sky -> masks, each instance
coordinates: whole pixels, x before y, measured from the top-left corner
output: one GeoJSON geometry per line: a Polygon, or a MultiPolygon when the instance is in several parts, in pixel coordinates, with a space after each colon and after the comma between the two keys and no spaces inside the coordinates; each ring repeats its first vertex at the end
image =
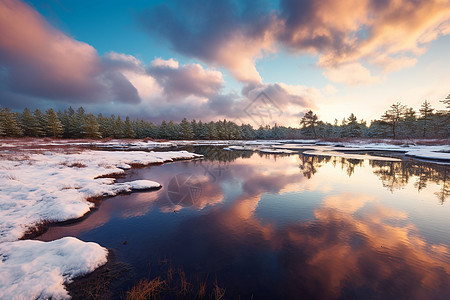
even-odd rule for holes
{"type": "Polygon", "coordinates": [[[450,0],[281,0],[277,1],[261,0],[246,1],[230,0],[116,1],[52,0],[28,1],[0,0],[0,105],[18,111],[26,107],[33,109],[64,109],[82,106],[90,112],[143,118],[152,121],[191,119],[207,121],[225,119],[254,126],[279,124],[289,126],[298,126],[301,115],[312,109],[322,120],[333,123],[335,119],[341,120],[353,113],[360,119],[369,121],[378,118],[396,101],[417,109],[424,100],[429,100],[435,109],[445,109],[440,101],[450,94],[450,0]]]}

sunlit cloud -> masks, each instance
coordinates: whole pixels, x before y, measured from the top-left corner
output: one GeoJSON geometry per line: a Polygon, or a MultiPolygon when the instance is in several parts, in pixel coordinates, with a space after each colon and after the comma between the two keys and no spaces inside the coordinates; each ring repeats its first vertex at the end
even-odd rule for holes
{"type": "Polygon", "coordinates": [[[190,7],[190,4],[176,2],[177,5],[156,6],[142,17],[142,22],[151,34],[155,33],[168,41],[178,52],[198,58],[208,63],[224,66],[238,80],[247,84],[261,83],[261,78],[255,67],[256,61],[271,53],[277,52],[279,48],[285,48],[295,53],[311,53],[318,56],[318,65],[326,69],[325,74],[334,81],[354,85],[380,82],[377,77],[371,76],[369,70],[363,71],[362,62],[368,63],[388,73],[403,68],[412,66],[417,62],[416,58],[426,52],[426,45],[440,36],[449,34],[450,9],[447,0],[417,1],[404,0],[394,1],[358,1],[354,0],[338,1],[327,0],[318,2],[307,1],[282,0],[278,9],[272,9],[264,3],[251,3],[244,2],[239,5],[231,1],[224,1],[212,3],[201,9],[190,7]],[[349,78],[348,74],[338,81],[329,72],[346,72],[357,67],[358,73],[363,75],[362,79],[349,78]]]}
{"type": "MultiPolygon", "coordinates": [[[[61,102],[77,101],[81,103],[100,102],[111,100],[139,103],[140,99],[135,88],[121,73],[122,66],[110,62],[125,61],[129,58],[109,56],[103,59],[91,45],[77,41],[51,26],[46,20],[28,5],[20,1],[5,0],[0,3],[0,64],[6,68],[3,80],[6,94],[13,93],[26,96],[44,98],[61,102]]],[[[3,96],[3,100],[8,104],[12,101],[3,96]]]]}
{"type": "Polygon", "coordinates": [[[344,83],[350,85],[358,85],[363,84],[368,85],[382,82],[383,80],[382,78],[372,75],[369,69],[366,68],[360,64],[355,62],[356,63],[345,64],[334,67],[326,68],[323,73],[325,77],[334,82],[339,83],[344,83]]]}

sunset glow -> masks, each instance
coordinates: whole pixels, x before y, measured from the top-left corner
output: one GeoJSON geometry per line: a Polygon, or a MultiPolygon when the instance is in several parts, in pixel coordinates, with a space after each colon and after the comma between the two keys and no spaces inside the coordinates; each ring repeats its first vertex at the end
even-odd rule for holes
{"type": "Polygon", "coordinates": [[[311,108],[324,121],[340,120],[353,112],[358,119],[371,120],[377,118],[394,102],[398,101],[417,109],[426,98],[437,109],[443,109],[442,100],[449,94],[450,70],[450,5],[448,0],[347,1],[230,1],[138,1],[120,3],[77,1],[71,2],[0,0],[0,105],[19,112],[26,107],[32,109],[63,109],[82,106],[89,112],[128,115],[158,122],[164,119],[178,121],[184,118],[208,121],[222,119],[252,123],[243,110],[263,90],[281,111],[281,118],[276,119],[277,124],[297,126],[301,115],[311,108]]]}

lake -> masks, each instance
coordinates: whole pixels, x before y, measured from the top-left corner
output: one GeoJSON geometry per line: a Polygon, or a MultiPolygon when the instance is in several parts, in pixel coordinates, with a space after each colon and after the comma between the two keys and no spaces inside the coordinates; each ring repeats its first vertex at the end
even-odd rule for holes
{"type": "Polygon", "coordinates": [[[74,236],[86,241],[93,241],[114,250],[116,260],[128,264],[130,275],[114,286],[114,297],[119,298],[142,278],[153,278],[165,272],[164,264],[183,269],[190,280],[201,279],[212,285],[215,281],[224,290],[226,299],[356,299],[450,299],[450,207],[449,203],[450,179],[450,166],[428,163],[410,159],[399,161],[363,160],[322,156],[263,154],[247,151],[228,151],[212,145],[189,149],[206,156],[203,160],[183,161],[130,170],[119,181],[142,179],[154,180],[164,185],[160,190],[121,195],[106,199],[86,218],[73,224],[53,226],[37,239],[47,241],[67,236],[74,236]]]}

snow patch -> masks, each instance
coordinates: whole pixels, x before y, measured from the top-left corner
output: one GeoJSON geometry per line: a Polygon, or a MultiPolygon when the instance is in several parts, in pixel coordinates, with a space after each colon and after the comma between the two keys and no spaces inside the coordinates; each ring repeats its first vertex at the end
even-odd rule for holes
{"type": "Polygon", "coordinates": [[[67,237],[50,242],[45,242],[29,240],[0,243],[0,299],[63,299],[70,298],[68,293],[63,284],[69,283],[76,277],[91,272],[107,262],[107,258],[108,250],[95,243],[87,243],[72,237],[67,237]]]}
{"type": "Polygon", "coordinates": [[[266,148],[261,148],[257,150],[262,153],[273,154],[288,154],[299,153],[296,151],[294,151],[286,149],[282,149],[266,148]]]}
{"type": "Polygon", "coordinates": [[[128,182],[125,184],[129,184],[131,189],[134,190],[145,190],[157,188],[160,188],[161,186],[160,184],[154,181],[146,180],[136,180],[134,181],[128,182]]]}
{"type": "Polygon", "coordinates": [[[387,161],[401,161],[401,159],[388,157],[380,156],[366,155],[368,154],[362,155],[363,154],[345,153],[333,151],[324,151],[314,150],[310,150],[308,151],[304,151],[303,154],[308,155],[330,156],[338,157],[342,157],[348,159],[359,159],[363,160],[366,159],[370,160],[387,161]]]}
{"type": "Polygon", "coordinates": [[[136,189],[146,189],[158,187],[157,183],[146,181],[140,181],[128,183],[115,183],[114,178],[98,178],[112,174],[124,174],[124,165],[147,165],[155,163],[162,163],[179,159],[189,159],[202,156],[185,151],[167,152],[119,151],[85,151],[80,153],[68,154],[49,152],[42,154],[31,154],[27,160],[20,161],[12,160],[0,160],[0,242],[13,241],[19,239],[28,231],[32,230],[38,224],[45,221],[58,222],[81,217],[95,205],[87,199],[104,196],[113,196],[123,192],[130,192],[136,189]]]}

